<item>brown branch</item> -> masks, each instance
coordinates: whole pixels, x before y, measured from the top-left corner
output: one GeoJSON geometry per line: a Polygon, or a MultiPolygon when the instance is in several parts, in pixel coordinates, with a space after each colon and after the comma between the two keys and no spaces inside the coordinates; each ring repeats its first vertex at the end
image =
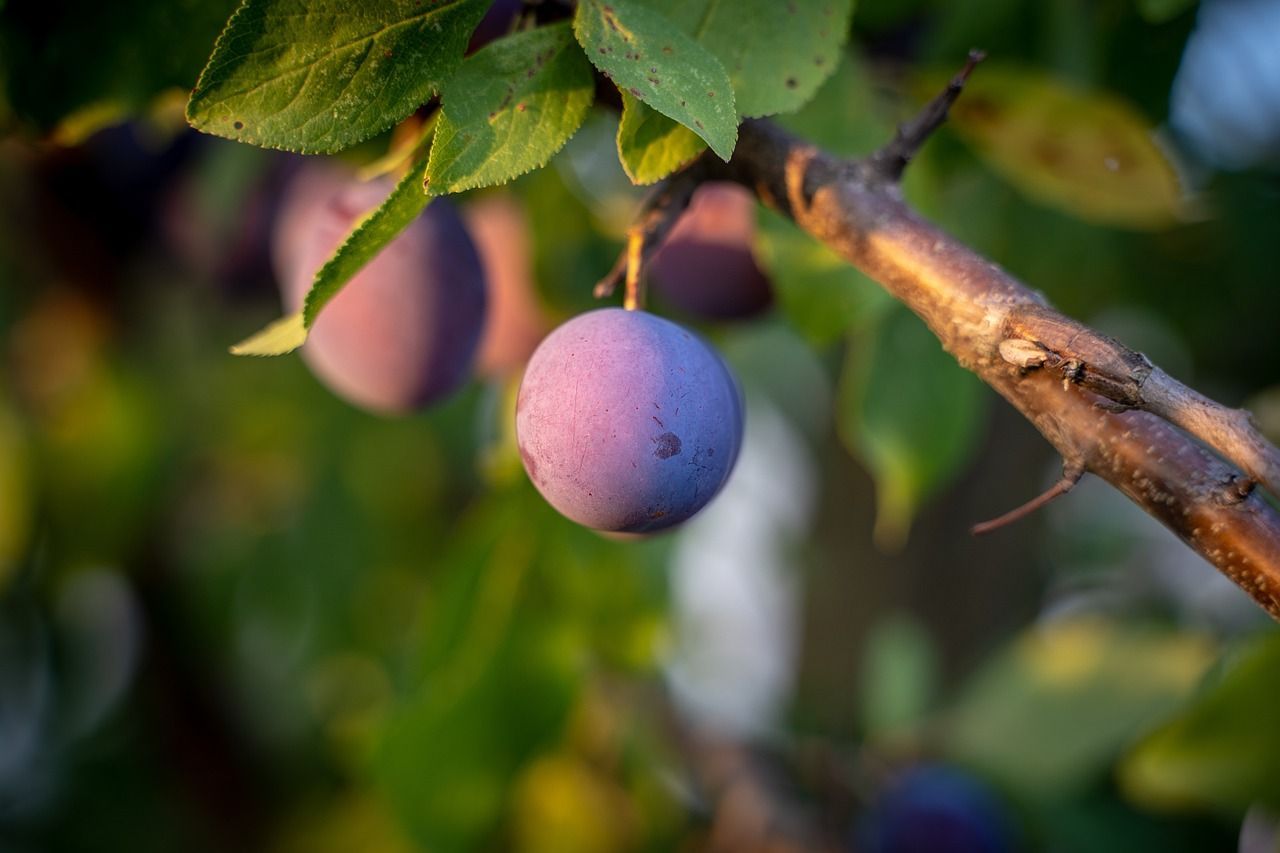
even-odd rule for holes
{"type": "Polygon", "coordinates": [[[914,213],[904,202],[896,181],[876,162],[837,159],[761,120],[742,125],[735,155],[717,176],[737,180],[879,283],[922,318],[957,361],[976,374],[1020,411],[1069,462],[1110,482],[1248,592],[1272,616],[1280,619],[1280,515],[1248,486],[1253,478],[1275,489],[1277,452],[1255,432],[1244,414],[1219,406],[1173,381],[1139,355],[1050,308],[1043,297],[914,213]],[[1196,437],[1244,469],[1247,476],[1205,449],[1196,437]]]}

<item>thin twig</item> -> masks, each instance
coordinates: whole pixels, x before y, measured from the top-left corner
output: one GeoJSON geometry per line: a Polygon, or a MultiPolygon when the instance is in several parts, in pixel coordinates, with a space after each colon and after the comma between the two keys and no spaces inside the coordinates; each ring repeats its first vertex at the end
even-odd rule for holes
{"type": "Polygon", "coordinates": [[[951,80],[945,89],[931,100],[914,119],[900,124],[893,140],[871,155],[869,162],[870,167],[892,183],[898,181],[911,160],[929,137],[945,122],[950,108],[959,96],[975,67],[986,58],[985,52],[975,49],[969,52],[965,65],[951,80]]]}
{"type": "Polygon", "coordinates": [[[1063,476],[1046,491],[1020,506],[994,519],[973,525],[970,534],[977,536],[984,535],[1016,522],[1030,515],[1059,497],[1068,493],[1078,482],[1084,473],[1083,466],[1064,465],[1063,476]]]}
{"type": "Polygon", "coordinates": [[[596,298],[607,298],[615,292],[619,283],[626,283],[628,307],[633,307],[636,300],[643,302],[641,281],[644,269],[688,205],[698,186],[706,178],[705,158],[700,158],[691,165],[667,178],[655,188],[643,202],[635,221],[628,230],[627,245],[609,272],[594,286],[593,293],[596,298]]]}

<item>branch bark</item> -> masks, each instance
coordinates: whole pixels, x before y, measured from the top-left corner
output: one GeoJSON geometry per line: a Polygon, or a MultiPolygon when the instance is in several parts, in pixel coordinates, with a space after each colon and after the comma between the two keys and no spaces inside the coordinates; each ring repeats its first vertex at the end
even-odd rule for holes
{"type": "MultiPolygon", "coordinates": [[[[903,201],[895,169],[885,169],[885,155],[851,161],[833,157],[763,120],[743,123],[735,155],[718,176],[738,181],[872,278],[924,320],[948,352],[1019,410],[1061,454],[1067,468],[1092,472],[1115,486],[1251,595],[1274,618],[1280,619],[1280,516],[1252,487],[1256,481],[1280,495],[1280,454],[1257,433],[1245,412],[1226,408],[1181,385],[1137,353],[1054,310],[1042,296],[914,213],[903,201]]],[[[894,149],[888,161],[905,164],[910,156],[894,149]]]]}

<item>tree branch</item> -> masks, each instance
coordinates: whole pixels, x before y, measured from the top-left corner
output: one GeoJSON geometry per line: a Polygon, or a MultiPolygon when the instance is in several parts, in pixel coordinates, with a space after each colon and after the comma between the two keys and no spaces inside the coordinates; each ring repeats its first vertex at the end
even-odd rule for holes
{"type": "Polygon", "coordinates": [[[761,120],[743,123],[736,151],[720,176],[738,181],[875,280],[923,319],[949,353],[1018,409],[1061,454],[1069,470],[1087,470],[1111,483],[1249,593],[1271,615],[1280,620],[1280,516],[1250,485],[1256,479],[1275,492],[1280,485],[1277,451],[1254,430],[1246,414],[1222,407],[1171,379],[1142,356],[1052,309],[1043,297],[961,243],[920,218],[904,202],[893,170],[884,168],[885,154],[859,161],[837,159],[761,120]],[[1205,449],[1197,438],[1240,466],[1246,476],[1205,449]]]}

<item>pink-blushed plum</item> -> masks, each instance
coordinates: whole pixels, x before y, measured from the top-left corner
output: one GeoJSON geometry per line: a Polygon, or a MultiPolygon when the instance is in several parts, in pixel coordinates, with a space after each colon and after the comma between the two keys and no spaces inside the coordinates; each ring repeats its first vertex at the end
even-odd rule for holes
{"type": "Polygon", "coordinates": [[[528,363],[517,400],[516,425],[519,451],[532,481],[552,506],[571,520],[598,530],[635,533],[652,532],[683,522],[700,510],[720,491],[731,471],[742,441],[743,412],[740,388],[722,359],[700,338],[675,323],[641,311],[606,308],[579,315],[557,328],[543,341],[528,363]]]}
{"type": "MultiPolygon", "coordinates": [[[[486,283],[478,253],[453,205],[438,198],[353,278],[320,313],[301,352],[306,363],[331,390],[353,404],[377,413],[403,413],[427,406],[454,391],[469,378],[485,315],[486,283]]],[[[388,179],[366,183],[348,182],[335,192],[318,193],[296,219],[284,220],[277,238],[285,272],[281,280],[287,311],[300,311],[315,274],[363,216],[384,201],[393,186],[388,179]]]]}
{"type": "Polygon", "coordinates": [[[463,207],[463,218],[480,254],[488,283],[488,313],[476,361],[476,373],[489,377],[509,375],[524,365],[548,330],[549,324],[537,296],[534,283],[529,228],[525,212],[518,200],[507,193],[498,192],[481,197],[463,207]]]}
{"type": "Polygon", "coordinates": [[[648,271],[653,289],[675,307],[695,317],[716,320],[746,318],[766,310],[774,301],[771,284],[757,263],[752,248],[756,233],[755,199],[747,190],[733,183],[711,182],[699,187],[686,210],[649,264],[648,271]]]}

